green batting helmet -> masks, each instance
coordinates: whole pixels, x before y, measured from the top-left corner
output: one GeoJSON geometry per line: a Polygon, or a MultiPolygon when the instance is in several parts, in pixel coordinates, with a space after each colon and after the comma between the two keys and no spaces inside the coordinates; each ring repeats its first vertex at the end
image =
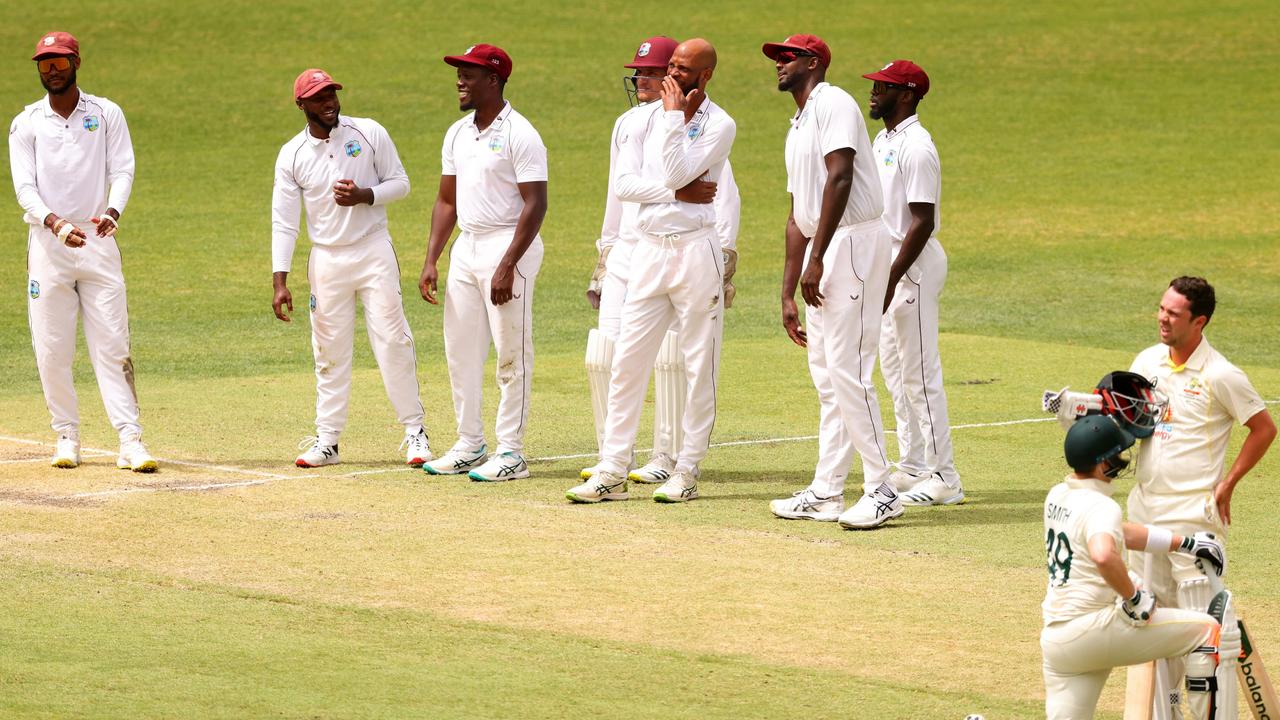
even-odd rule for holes
{"type": "Polygon", "coordinates": [[[1076,420],[1067,433],[1064,442],[1064,453],[1067,463],[1078,473],[1090,473],[1101,463],[1106,463],[1105,475],[1115,477],[1128,466],[1129,460],[1122,454],[1136,442],[1134,436],[1124,430],[1110,415],[1087,415],[1076,420]]]}

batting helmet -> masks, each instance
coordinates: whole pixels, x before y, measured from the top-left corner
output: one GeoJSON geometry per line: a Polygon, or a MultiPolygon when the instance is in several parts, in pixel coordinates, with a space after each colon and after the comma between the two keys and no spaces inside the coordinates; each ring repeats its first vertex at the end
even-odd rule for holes
{"type": "Polygon", "coordinates": [[[1114,417],[1121,427],[1136,438],[1149,438],[1154,432],[1155,427],[1164,417],[1168,408],[1168,399],[1156,391],[1154,383],[1139,374],[1125,371],[1114,371],[1104,376],[1095,387],[1103,402],[1103,413],[1114,417]]]}
{"type": "Polygon", "coordinates": [[[1136,441],[1133,435],[1125,431],[1111,415],[1087,415],[1078,419],[1067,432],[1064,442],[1064,455],[1067,462],[1076,472],[1089,473],[1101,463],[1106,463],[1105,474],[1113,479],[1130,464],[1125,453],[1136,441]]]}

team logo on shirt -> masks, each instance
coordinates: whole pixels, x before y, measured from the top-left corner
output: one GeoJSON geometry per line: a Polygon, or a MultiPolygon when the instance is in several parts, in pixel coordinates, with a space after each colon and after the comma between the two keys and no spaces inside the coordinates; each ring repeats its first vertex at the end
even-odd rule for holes
{"type": "Polygon", "coordinates": [[[91,116],[84,117],[83,126],[86,131],[93,132],[100,128],[100,122],[97,116],[91,116]]]}
{"type": "Polygon", "coordinates": [[[31,299],[37,299],[40,295],[40,285],[37,280],[31,279],[29,283],[29,294],[31,299]]]}
{"type": "Polygon", "coordinates": [[[505,143],[505,139],[500,135],[495,135],[489,140],[488,147],[493,153],[499,153],[503,150],[505,143]]]}
{"type": "Polygon", "coordinates": [[[311,311],[314,312],[316,309],[317,303],[315,294],[310,294],[309,306],[311,311]]]}
{"type": "Polygon", "coordinates": [[[895,165],[896,159],[896,149],[890,149],[885,155],[883,160],[883,164],[887,167],[895,165]]]}
{"type": "Polygon", "coordinates": [[[349,157],[356,158],[362,153],[362,147],[358,141],[354,140],[349,140],[344,146],[344,152],[349,157]]]}
{"type": "Polygon", "coordinates": [[[688,129],[687,134],[688,138],[692,141],[697,139],[700,135],[702,131],[701,125],[693,125],[688,129]]]}

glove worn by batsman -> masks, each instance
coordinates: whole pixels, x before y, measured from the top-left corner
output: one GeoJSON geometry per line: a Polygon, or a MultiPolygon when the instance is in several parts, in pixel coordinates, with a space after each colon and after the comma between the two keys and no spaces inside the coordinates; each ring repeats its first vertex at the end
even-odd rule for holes
{"type": "Polygon", "coordinates": [[[723,249],[724,270],[723,291],[724,307],[727,309],[731,307],[737,290],[731,281],[736,272],[736,267],[738,259],[738,254],[736,250],[727,249],[723,249]]]}
{"type": "Polygon", "coordinates": [[[606,245],[601,248],[597,263],[592,273],[587,290],[588,293],[600,294],[603,280],[607,271],[607,259],[612,249],[613,245],[606,245]]]}
{"type": "Polygon", "coordinates": [[[1155,608],[1155,596],[1151,592],[1138,588],[1132,598],[1126,599],[1121,598],[1118,602],[1120,608],[1126,618],[1132,625],[1139,626],[1146,625],[1150,620],[1155,608]]]}
{"type": "Polygon", "coordinates": [[[1211,566],[1216,576],[1222,576],[1225,571],[1226,560],[1224,548],[1221,542],[1216,540],[1215,534],[1208,532],[1198,532],[1191,536],[1184,536],[1178,551],[1194,557],[1211,566]]]}

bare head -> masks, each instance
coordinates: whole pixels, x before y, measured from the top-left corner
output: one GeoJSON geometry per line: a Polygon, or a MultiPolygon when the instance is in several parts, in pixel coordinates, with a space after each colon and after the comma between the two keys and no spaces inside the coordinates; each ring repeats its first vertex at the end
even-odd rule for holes
{"type": "Polygon", "coordinates": [[[694,38],[681,43],[675,50],[668,65],[667,74],[674,79],[686,95],[696,88],[705,89],[713,74],[717,63],[717,55],[713,46],[703,38],[694,38]]]}

